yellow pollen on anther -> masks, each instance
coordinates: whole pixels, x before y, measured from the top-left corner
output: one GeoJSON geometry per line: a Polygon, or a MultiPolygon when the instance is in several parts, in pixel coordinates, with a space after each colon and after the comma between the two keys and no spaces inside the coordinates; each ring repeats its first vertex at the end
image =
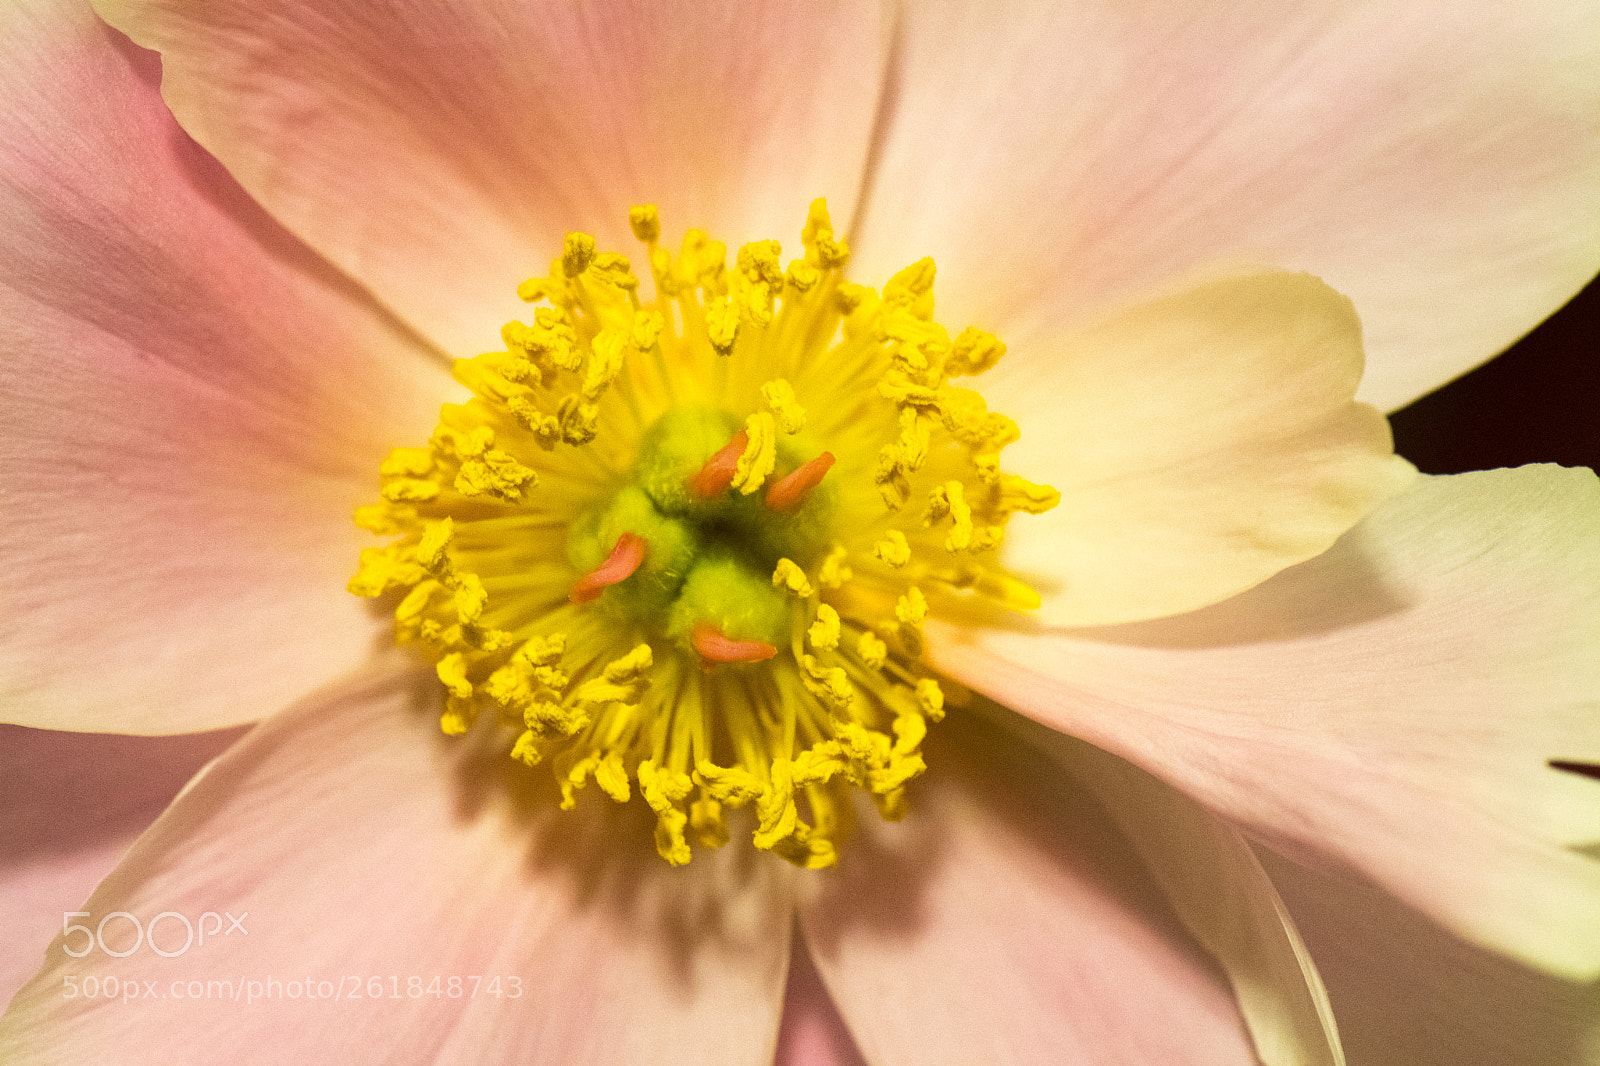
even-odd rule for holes
{"type": "Polygon", "coordinates": [[[396,448],[379,467],[378,502],[357,509],[356,524],[386,541],[362,551],[351,593],[391,598],[396,638],[430,665],[440,684],[439,725],[446,734],[482,732],[527,767],[548,767],[567,810],[594,794],[650,809],[657,852],[675,866],[741,835],[803,868],[832,865],[855,820],[852,792],[866,792],[885,819],[906,813],[908,784],[926,769],[921,743],[960,690],[940,681],[922,660],[926,619],[975,595],[1016,610],[1036,605],[1038,597],[995,559],[1010,516],[1053,508],[1057,493],[1000,470],[1000,452],[1018,438],[1017,425],[950,378],[982,374],[1006,352],[994,335],[969,327],[953,339],[933,318],[934,263],[922,259],[875,290],[842,278],[850,252],[818,199],[801,229],[802,254],[785,262],[777,240],[755,240],[734,250],[693,229],[670,251],[653,205],[628,211],[645,283],[628,258],[570,233],[544,273],[517,286],[532,313],[502,328],[503,348],[454,364],[472,399],[446,406],[427,446],[396,448]]]}

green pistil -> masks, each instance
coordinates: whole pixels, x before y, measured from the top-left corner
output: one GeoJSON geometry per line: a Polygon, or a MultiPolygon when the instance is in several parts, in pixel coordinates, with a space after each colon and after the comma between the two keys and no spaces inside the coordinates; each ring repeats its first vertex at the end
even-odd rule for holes
{"type": "MultiPolygon", "coordinates": [[[[663,415],[645,434],[628,484],[569,527],[568,558],[580,573],[592,572],[605,561],[623,533],[636,534],[648,544],[643,563],[633,575],[603,591],[598,605],[652,631],[686,641],[695,624],[710,623],[733,640],[760,640],[777,645],[787,641],[787,607],[769,579],[780,558],[792,558],[806,564],[827,550],[836,494],[833,485],[823,481],[792,513],[778,513],[764,506],[763,493],[741,494],[729,489],[707,500],[692,497],[688,482],[739,429],[742,422],[729,413],[701,406],[682,406],[663,415]]],[[[777,477],[792,471],[818,452],[787,440],[781,442],[777,477]]]]}

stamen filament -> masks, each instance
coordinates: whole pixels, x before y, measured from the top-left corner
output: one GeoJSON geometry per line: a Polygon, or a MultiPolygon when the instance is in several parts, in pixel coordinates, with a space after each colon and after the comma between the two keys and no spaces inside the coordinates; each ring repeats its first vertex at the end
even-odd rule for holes
{"type": "Polygon", "coordinates": [[[718,663],[745,663],[761,661],[775,657],[777,650],[772,644],[757,640],[736,641],[728,638],[715,626],[708,623],[701,623],[694,626],[691,636],[691,643],[706,665],[718,663]]]}
{"type": "Polygon", "coordinates": [[[736,474],[738,461],[748,446],[748,436],[746,430],[740,429],[729,442],[710,457],[698,473],[688,480],[688,488],[691,496],[699,500],[708,500],[719,496],[729,488],[736,474]]]}
{"type": "Polygon", "coordinates": [[[818,485],[836,460],[830,452],[824,452],[769,487],[765,497],[765,504],[768,509],[781,513],[788,513],[798,508],[810,491],[818,485]]]}
{"type": "Polygon", "coordinates": [[[631,532],[624,532],[619,537],[606,561],[597,568],[574,583],[569,595],[570,600],[574,605],[588,603],[599,597],[606,587],[619,583],[633,574],[643,562],[648,542],[643,537],[631,532]]]}

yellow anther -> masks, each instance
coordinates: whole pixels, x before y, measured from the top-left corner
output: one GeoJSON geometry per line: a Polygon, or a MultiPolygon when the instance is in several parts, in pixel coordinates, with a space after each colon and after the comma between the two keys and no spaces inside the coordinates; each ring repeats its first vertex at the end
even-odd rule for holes
{"type": "Polygon", "coordinates": [[[773,587],[784,588],[803,599],[815,595],[815,590],[800,567],[790,559],[782,558],[778,562],[771,579],[773,587]]]}
{"type": "Polygon", "coordinates": [[[463,625],[471,625],[476,623],[482,615],[487,603],[487,593],[479,577],[471,573],[461,573],[456,576],[456,584],[454,600],[459,622],[463,625]]]}
{"type": "Polygon", "coordinates": [[[731,354],[736,339],[740,320],[737,307],[728,297],[713,302],[706,307],[705,315],[708,340],[715,351],[720,355],[726,356],[731,354]]]}
{"type": "Polygon", "coordinates": [[[807,261],[817,267],[825,269],[841,266],[848,258],[849,252],[844,242],[835,240],[825,198],[817,198],[810,206],[807,221],[802,231],[802,242],[807,251],[807,261]]]}
{"type": "Polygon", "coordinates": [[[626,291],[635,290],[638,285],[638,279],[632,274],[630,261],[624,256],[614,253],[604,253],[595,256],[589,266],[587,274],[590,281],[611,286],[626,291]]]}
{"type": "Polygon", "coordinates": [[[789,759],[779,758],[773,761],[768,786],[756,803],[759,826],[754,836],[754,843],[758,848],[769,849],[793,833],[798,818],[793,799],[792,767],[789,759]]]}
{"type": "Polygon", "coordinates": [[[927,716],[935,721],[941,720],[944,712],[945,697],[942,688],[936,680],[929,678],[919,679],[915,687],[915,695],[927,716]]]}
{"type": "Polygon", "coordinates": [[[835,545],[819,567],[818,583],[822,588],[837,589],[842,587],[853,579],[853,569],[846,564],[850,551],[842,545],[835,545]]]}
{"type": "Polygon", "coordinates": [[[649,671],[653,661],[651,645],[639,644],[627,655],[608,664],[599,678],[592,678],[580,685],[575,698],[579,706],[598,707],[610,703],[635,704],[649,684],[649,671]]]}
{"type": "Polygon", "coordinates": [[[517,652],[515,658],[532,666],[551,666],[558,662],[564,654],[567,637],[565,633],[556,633],[548,635],[531,637],[517,652]]]}
{"type": "Polygon", "coordinates": [[[583,396],[591,402],[596,401],[614,381],[622,369],[628,338],[622,331],[608,328],[595,337],[591,346],[592,352],[581,391],[583,396]]]}
{"type": "Polygon", "coordinates": [[[891,755],[907,756],[915,752],[927,734],[926,721],[922,715],[913,712],[898,716],[892,726],[896,738],[891,755]]]}
{"type": "Polygon", "coordinates": [[[773,414],[766,412],[754,412],[746,420],[747,445],[739,459],[731,486],[744,495],[749,495],[757,491],[776,465],[776,428],[773,414]]]}
{"type": "Polygon", "coordinates": [[[574,278],[583,273],[594,259],[596,248],[595,239],[586,233],[574,232],[566,235],[561,261],[562,272],[569,278],[574,278]]]}
{"type": "Polygon", "coordinates": [[[835,294],[835,304],[840,314],[852,318],[858,310],[862,308],[869,296],[875,297],[871,290],[863,286],[847,282],[839,285],[835,294]]]}
{"type": "Polygon", "coordinates": [[[952,376],[967,376],[980,374],[992,368],[1006,352],[1006,346],[992,334],[974,327],[968,327],[953,341],[945,366],[946,373],[952,376]]]}
{"type": "Polygon", "coordinates": [[[902,530],[892,529],[886,532],[885,538],[874,543],[873,555],[895,569],[907,564],[911,557],[911,548],[902,530]]]}
{"type": "Polygon", "coordinates": [[[416,479],[396,479],[386,482],[382,487],[381,494],[385,500],[392,503],[427,502],[437,498],[441,487],[434,481],[416,479]]]}
{"type": "Polygon", "coordinates": [[[654,242],[659,238],[660,228],[659,216],[656,206],[647,204],[631,207],[629,211],[629,223],[635,237],[642,242],[654,242]]]}
{"type": "Polygon", "coordinates": [[[357,527],[380,536],[387,536],[401,534],[415,527],[418,519],[414,508],[383,504],[362,505],[355,509],[354,519],[357,527]]]}
{"type": "Polygon", "coordinates": [[[807,689],[834,709],[840,711],[847,711],[855,702],[855,690],[849,681],[847,672],[841,667],[825,667],[813,656],[804,654],[801,658],[802,673],[801,680],[807,689]]]}
{"type": "Polygon", "coordinates": [[[377,597],[391,588],[423,581],[428,575],[426,570],[399,547],[391,546],[382,548],[366,548],[361,551],[359,571],[347,584],[347,590],[353,594],[365,597],[377,597]]]}
{"type": "Polygon", "coordinates": [[[886,663],[888,649],[886,643],[873,633],[865,630],[861,635],[857,644],[857,653],[868,668],[879,669],[886,663]]]}
{"type": "Polygon", "coordinates": [[[972,545],[974,529],[971,510],[965,500],[962,482],[955,480],[950,480],[932,490],[923,518],[924,528],[930,527],[947,515],[951,518],[953,527],[944,544],[945,550],[952,553],[965,550],[972,545]]]}
{"type": "Polygon", "coordinates": [[[651,808],[658,813],[673,807],[687,797],[694,783],[688,774],[666,767],[658,767],[654,761],[648,759],[641,762],[636,770],[641,794],[651,808]]]}
{"type": "Polygon", "coordinates": [[[416,550],[417,561],[432,573],[440,573],[448,570],[448,549],[454,538],[454,521],[447,517],[441,520],[424,523],[423,533],[416,550]]]}
{"type": "Polygon", "coordinates": [[[520,463],[503,450],[495,449],[484,453],[482,457],[471,459],[463,463],[452,485],[465,496],[489,495],[511,502],[520,502],[525,489],[536,482],[536,472],[520,463]]]}
{"type": "Polygon", "coordinates": [[[841,746],[837,740],[820,741],[798,755],[793,762],[793,778],[796,784],[821,784],[848,770],[848,762],[843,755],[841,746]]]}
{"type": "Polygon", "coordinates": [[[467,668],[464,656],[459,652],[452,652],[441,658],[436,664],[437,675],[451,695],[459,699],[469,699],[473,693],[473,686],[467,675],[467,668]]]}
{"type": "Polygon", "coordinates": [[[1001,514],[1022,511],[1032,514],[1041,514],[1054,508],[1060,502],[1060,493],[1050,486],[1037,484],[1015,475],[1007,474],[1000,478],[999,499],[995,509],[1001,514]]]}
{"type": "Polygon", "coordinates": [[[739,767],[720,767],[708,761],[701,760],[696,767],[691,779],[701,787],[704,793],[720,803],[737,808],[762,795],[766,789],[751,772],[739,767]]]}
{"type": "Polygon", "coordinates": [[[798,293],[803,294],[809,292],[821,279],[822,275],[818,268],[804,261],[796,260],[790,263],[785,276],[786,283],[798,293]]]}
{"type": "Polygon", "coordinates": [[[655,347],[664,328],[664,321],[661,315],[655,311],[646,309],[638,312],[634,317],[632,335],[632,344],[641,351],[647,352],[655,347]]]}
{"type": "Polygon", "coordinates": [[[928,607],[925,597],[918,587],[912,585],[897,601],[895,609],[896,617],[904,626],[920,627],[926,619],[928,607]]]}
{"type": "Polygon", "coordinates": [[[775,416],[779,428],[786,434],[796,434],[805,427],[807,414],[805,408],[797,402],[792,386],[785,379],[775,379],[762,385],[760,390],[764,400],[775,416]]]}
{"type": "Polygon", "coordinates": [[[514,758],[531,767],[540,762],[544,756],[538,739],[531,729],[522,733],[514,744],[510,754],[514,758]]]}
{"type": "Polygon", "coordinates": [[[736,259],[736,268],[753,282],[760,282],[770,285],[777,285],[784,279],[780,262],[781,246],[777,240],[762,240],[748,243],[741,247],[736,259]]]}
{"type": "Polygon", "coordinates": [[[440,727],[442,732],[448,735],[460,735],[467,732],[475,719],[473,705],[467,700],[452,696],[446,699],[446,705],[440,717],[440,727]]]}
{"type": "Polygon", "coordinates": [[[590,774],[600,763],[601,755],[596,752],[582,757],[573,762],[557,779],[562,793],[561,810],[574,810],[576,803],[575,792],[586,784],[590,774]]]}
{"type": "Polygon", "coordinates": [[[658,854],[672,866],[682,866],[691,861],[692,851],[683,833],[689,817],[680,809],[673,807],[658,812],[654,841],[658,854]]]}
{"type": "Polygon", "coordinates": [[[840,637],[841,625],[840,618],[836,610],[827,604],[820,604],[817,609],[816,619],[808,629],[808,637],[812,646],[819,650],[830,650],[838,647],[840,637]]]}
{"type": "Polygon", "coordinates": [[[617,803],[626,803],[630,797],[629,781],[620,752],[610,751],[599,761],[594,770],[595,783],[611,798],[617,803]]]}
{"type": "Polygon", "coordinates": [[[927,319],[932,315],[933,299],[932,291],[936,270],[933,259],[926,257],[896,273],[883,287],[882,298],[886,309],[906,312],[919,319],[927,319]]]}
{"type": "Polygon", "coordinates": [[[380,475],[384,477],[401,477],[418,478],[427,476],[434,469],[434,460],[431,451],[425,448],[394,448],[380,466],[380,475]]]}

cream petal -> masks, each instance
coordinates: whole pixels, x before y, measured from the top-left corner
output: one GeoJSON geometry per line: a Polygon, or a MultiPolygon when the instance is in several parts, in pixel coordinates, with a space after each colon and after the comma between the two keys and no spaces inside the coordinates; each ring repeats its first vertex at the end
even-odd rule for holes
{"type": "Polygon", "coordinates": [[[855,262],[869,278],[927,253],[941,264],[941,302],[956,327],[969,321],[1001,332],[1021,358],[1048,361],[1063,326],[1212,262],[1251,263],[1311,271],[1354,299],[1367,326],[1369,366],[1361,397],[1391,410],[1490,358],[1562,304],[1600,267],[1600,23],[1586,0],[1538,0],[1513,7],[1452,0],[1271,6],[1228,0],[1195,8],[1152,0],[1140,3],[967,2],[911,4],[899,50],[893,113],[871,188],[855,262]]]}
{"type": "MultiPolygon", "coordinates": [[[[234,1061],[448,1063],[771,1062],[793,918],[781,872],[748,851],[726,853],[675,871],[654,857],[647,825],[595,795],[569,815],[556,810],[549,773],[530,774],[487,735],[448,739],[437,730],[438,692],[406,668],[372,674],[270,719],[221,759],[158,821],[82,908],[94,925],[122,910],[146,923],[169,910],[217,933],[170,959],[144,945],[121,959],[96,949],[77,960],[80,932],[50,944],[44,969],[19,993],[0,1026],[0,1055],[9,1063],[104,1062],[132,1046],[148,1061],[177,1064],[234,1061]],[[130,1000],[65,996],[68,976],[134,988],[141,994],[130,1000]]],[[[157,946],[172,954],[184,943],[180,920],[157,924],[157,946]]],[[[104,933],[110,947],[125,950],[129,919],[117,918],[104,933]]]]}
{"type": "Polygon", "coordinates": [[[1360,326],[1347,300],[1306,274],[1267,273],[1208,281],[1121,313],[1059,345],[1053,361],[983,388],[991,406],[1016,418],[1023,438],[1004,452],[1004,467],[1060,490],[1061,505],[1041,517],[1017,516],[1008,526],[1004,561],[1043,594],[1042,620],[1066,625],[1099,625],[1174,614],[1224,599],[1326,549],[1370,509],[1411,482],[1411,465],[1393,456],[1388,426],[1378,411],[1352,400],[1361,372],[1360,326]]]}
{"type": "Polygon", "coordinates": [[[27,0],[0,17],[0,330],[0,415],[6,426],[0,468],[6,518],[0,538],[0,703],[8,720],[43,727],[138,733],[198,731],[250,720],[361,663],[382,622],[344,588],[364,537],[350,522],[351,510],[376,492],[376,466],[391,445],[427,433],[449,380],[432,354],[267,217],[175,126],[155,90],[155,61],[71,3],[27,0]]]}
{"type": "Polygon", "coordinates": [[[6,936],[0,943],[0,1005],[7,1001],[42,964],[44,947],[62,928],[62,914],[76,909],[115,865],[130,843],[156,818],[195,772],[239,737],[241,730],[167,737],[143,737],[55,732],[0,724],[0,913],[6,916],[6,936]]]}
{"type": "Polygon", "coordinates": [[[1591,1066],[1600,1054],[1600,986],[1567,981],[1533,971],[1449,935],[1424,916],[1367,883],[1314,872],[1263,850],[1262,859],[1287,901],[1326,977],[1352,1062],[1388,1066],[1501,1066],[1513,1062],[1550,1066],[1591,1066]]]}
{"type": "Polygon", "coordinates": [[[927,741],[931,772],[911,796],[911,811],[900,824],[885,824],[868,814],[836,872],[821,876],[815,897],[801,900],[801,923],[819,971],[867,1060],[879,1064],[1108,1062],[1215,1066],[1257,1062],[1227,983],[1173,919],[1133,853],[1088,795],[1057,768],[992,729],[985,731],[951,717],[927,741]]]}
{"type": "Polygon", "coordinates": [[[1221,605],[1174,619],[1098,631],[930,629],[930,660],[951,675],[1041,722],[1125,756],[1286,851],[1362,870],[1397,896],[1467,937],[1555,972],[1586,978],[1600,974],[1600,864],[1568,847],[1600,840],[1600,784],[1547,766],[1554,759],[1600,762],[1600,655],[1600,485],[1591,471],[1542,466],[1427,479],[1374,513],[1327,553],[1221,605]]]}
{"type": "Polygon", "coordinates": [[[672,235],[697,225],[728,241],[797,238],[810,199],[826,194],[841,221],[849,218],[858,190],[881,80],[883,30],[870,0],[794,0],[772,5],[624,0],[580,6],[553,0],[464,5],[420,0],[388,5],[380,17],[340,3],[102,0],[96,6],[108,21],[164,55],[164,94],[183,125],[282,221],[454,355],[500,349],[500,326],[526,309],[513,296],[518,282],[544,271],[568,230],[585,230],[625,255],[640,250],[626,226],[629,205],[656,203],[672,235]]]}

